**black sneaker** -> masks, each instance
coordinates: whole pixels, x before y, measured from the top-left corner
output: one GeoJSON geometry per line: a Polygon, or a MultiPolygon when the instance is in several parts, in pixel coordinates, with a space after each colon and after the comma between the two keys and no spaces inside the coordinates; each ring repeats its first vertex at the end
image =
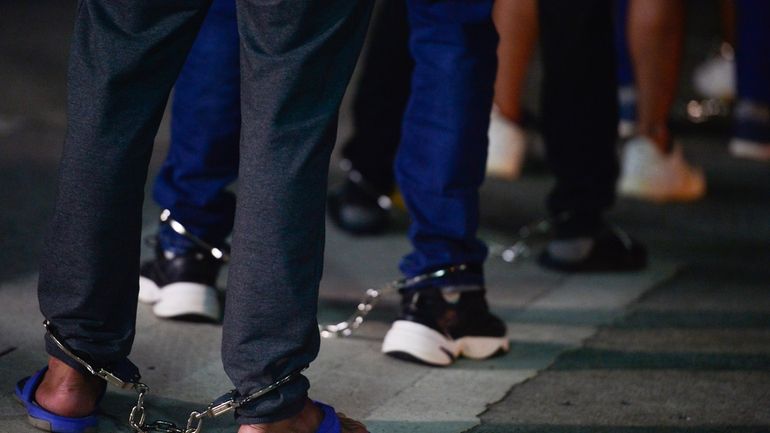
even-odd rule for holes
{"type": "Polygon", "coordinates": [[[562,272],[614,272],[637,271],[647,267],[647,251],[642,244],[617,227],[604,226],[592,237],[565,239],[557,239],[549,243],[538,259],[540,265],[549,269],[562,272]]]}
{"type": "Polygon", "coordinates": [[[401,359],[436,366],[448,366],[461,355],[473,359],[484,359],[509,350],[509,344],[505,323],[490,312],[485,297],[485,289],[459,292],[449,292],[444,288],[430,287],[414,292],[402,295],[402,317],[395,321],[385,337],[382,348],[383,353],[401,359]]]}
{"type": "Polygon", "coordinates": [[[390,221],[389,199],[384,195],[378,195],[348,178],[343,185],[329,194],[328,203],[328,213],[333,223],[342,230],[355,235],[369,235],[378,234],[386,230],[390,221]]]}
{"type": "Polygon", "coordinates": [[[201,249],[193,249],[184,254],[176,255],[157,246],[155,259],[144,262],[140,267],[139,301],[153,305],[153,313],[159,317],[193,320],[218,321],[221,315],[218,294],[215,285],[222,262],[201,249]]]}

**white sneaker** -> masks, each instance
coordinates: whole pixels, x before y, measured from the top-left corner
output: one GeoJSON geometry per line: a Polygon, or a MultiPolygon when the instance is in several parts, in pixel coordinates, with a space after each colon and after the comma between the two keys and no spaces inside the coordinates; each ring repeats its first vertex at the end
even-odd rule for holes
{"type": "Polygon", "coordinates": [[[765,143],[749,140],[737,138],[732,138],[729,144],[729,151],[734,157],[759,161],[763,161],[765,162],[770,161],[770,142],[765,143]]]}
{"type": "Polygon", "coordinates": [[[652,140],[644,136],[637,136],[627,142],[622,160],[622,167],[618,190],[620,195],[658,202],[681,201],[692,201],[701,198],[705,193],[706,188],[704,175],[700,169],[690,166],[684,159],[681,146],[675,143],[672,151],[668,154],[664,154],[657,148],[652,140]]]}
{"type": "Polygon", "coordinates": [[[502,115],[495,105],[491,113],[488,133],[489,143],[486,171],[489,176],[510,180],[519,178],[526,150],[526,133],[519,125],[502,115]]]}
{"type": "Polygon", "coordinates": [[[734,55],[732,47],[728,43],[723,43],[720,50],[720,53],[698,65],[695,69],[693,75],[693,83],[695,91],[703,97],[717,99],[734,99],[736,91],[736,84],[734,55]]]}

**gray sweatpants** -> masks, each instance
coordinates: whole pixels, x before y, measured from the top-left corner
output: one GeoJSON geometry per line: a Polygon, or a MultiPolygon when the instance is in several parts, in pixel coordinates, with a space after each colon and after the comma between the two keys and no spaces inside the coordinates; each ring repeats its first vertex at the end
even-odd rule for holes
{"type": "MultiPolygon", "coordinates": [[[[225,371],[244,396],[311,362],[317,355],[319,340],[316,317],[318,284],[321,277],[324,240],[324,210],[329,158],[334,142],[339,104],[361,47],[371,8],[371,0],[237,0],[241,47],[242,131],[240,151],[240,175],[222,348],[225,371]]],[[[79,0],[68,78],[68,127],[61,167],[55,215],[47,236],[39,283],[40,309],[67,345],[96,365],[107,366],[123,361],[131,350],[135,329],[143,191],[153,142],[168,96],[207,10],[210,0],[79,0]]],[[[237,411],[240,424],[267,422],[291,416],[302,408],[309,384],[304,377],[237,411]]],[[[78,368],[48,341],[48,353],[78,368]]]]}

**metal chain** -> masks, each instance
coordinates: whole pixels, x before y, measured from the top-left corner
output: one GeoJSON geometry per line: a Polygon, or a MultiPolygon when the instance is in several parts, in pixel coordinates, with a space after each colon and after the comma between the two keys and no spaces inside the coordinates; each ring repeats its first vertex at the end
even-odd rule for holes
{"type": "Polygon", "coordinates": [[[319,325],[319,330],[322,338],[348,337],[364,323],[366,317],[383,296],[428,280],[442,278],[452,273],[464,271],[468,269],[467,264],[460,264],[412,277],[396,280],[379,287],[367,289],[364,297],[357,306],[355,312],[346,320],[337,324],[331,325],[319,325]]]}
{"type": "Polygon", "coordinates": [[[387,211],[391,209],[393,205],[392,199],[386,194],[380,193],[377,188],[364,178],[362,174],[358,170],[354,169],[351,160],[344,159],[340,161],[339,166],[346,174],[348,180],[355,184],[370,197],[376,197],[377,199],[376,204],[383,210],[387,211]]]}
{"type": "Polygon", "coordinates": [[[230,256],[228,252],[210,244],[188,231],[184,225],[171,217],[171,211],[168,209],[164,209],[160,215],[160,222],[163,224],[167,224],[174,232],[190,241],[200,248],[208,252],[214,258],[224,263],[229,262],[230,256]]]}
{"type": "Polygon", "coordinates": [[[533,252],[533,248],[532,241],[538,238],[546,239],[552,234],[554,225],[567,220],[571,214],[563,213],[553,217],[540,219],[530,223],[520,228],[516,237],[512,243],[508,245],[490,243],[490,255],[498,257],[508,263],[514,264],[522,260],[530,258],[533,252]]]}
{"type": "Polygon", "coordinates": [[[129,427],[136,433],[200,433],[204,419],[218,417],[228,413],[247,403],[251,402],[299,377],[306,367],[291,373],[245,397],[239,398],[236,390],[232,390],[210,403],[204,411],[192,411],[188,418],[186,427],[182,428],[170,421],[158,420],[151,423],[146,423],[146,413],[144,403],[145,396],[149,393],[149,387],[135,378],[125,380],[103,368],[97,369],[78,356],[71,350],[58,338],[49,321],[45,320],[44,325],[51,340],[66,354],[92,374],[122,389],[134,389],[137,393],[137,403],[132,408],[128,420],[129,427]]]}
{"type": "MultiPolygon", "coordinates": [[[[468,268],[465,264],[459,265],[408,278],[393,281],[377,288],[366,289],[363,299],[358,303],[354,312],[347,320],[336,324],[324,325],[319,325],[320,337],[327,338],[348,337],[364,323],[366,317],[372,310],[383,296],[426,280],[441,278],[452,272],[464,271],[468,268]]],[[[490,254],[501,258],[508,263],[514,263],[530,257],[532,250],[530,243],[531,239],[537,236],[545,236],[549,234],[554,223],[566,219],[567,214],[562,214],[555,217],[538,220],[521,228],[514,243],[509,246],[498,244],[490,244],[490,254]]],[[[215,258],[225,263],[229,261],[230,257],[226,252],[207,243],[190,232],[178,221],[172,218],[170,210],[165,209],[161,212],[160,219],[161,223],[167,224],[174,231],[208,252],[215,258]]],[[[351,175],[351,180],[368,190],[371,189],[357,172],[351,166],[344,169],[351,175]]]]}
{"type": "MultiPolygon", "coordinates": [[[[466,271],[468,265],[463,264],[408,278],[394,281],[377,288],[366,289],[363,299],[358,303],[354,312],[347,320],[336,324],[328,325],[319,325],[320,334],[324,338],[348,337],[364,323],[366,317],[373,309],[383,296],[418,283],[431,279],[441,278],[452,272],[466,271]]],[[[554,224],[564,221],[569,217],[569,213],[563,213],[554,217],[541,219],[526,225],[520,229],[514,243],[508,246],[497,244],[490,245],[490,254],[498,256],[507,262],[513,264],[532,256],[532,240],[537,237],[545,237],[551,234],[554,224]]]]}

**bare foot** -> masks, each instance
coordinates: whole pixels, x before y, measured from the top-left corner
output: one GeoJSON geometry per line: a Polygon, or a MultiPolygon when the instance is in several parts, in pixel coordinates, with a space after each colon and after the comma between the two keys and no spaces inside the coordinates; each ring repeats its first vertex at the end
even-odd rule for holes
{"type": "MultiPolygon", "coordinates": [[[[323,411],[319,408],[308,399],[302,411],[298,414],[291,418],[279,421],[274,423],[262,424],[242,425],[237,433],[315,433],[323,420],[323,411]]],[[[351,419],[341,413],[337,413],[340,419],[341,429],[341,433],[367,433],[366,427],[359,422],[351,419]]]]}
{"type": "Polygon", "coordinates": [[[94,376],[81,374],[56,358],[51,357],[48,364],[49,368],[37,389],[34,398],[38,405],[55,414],[67,417],[81,417],[89,415],[96,409],[97,401],[105,384],[100,378],[94,376]]]}

